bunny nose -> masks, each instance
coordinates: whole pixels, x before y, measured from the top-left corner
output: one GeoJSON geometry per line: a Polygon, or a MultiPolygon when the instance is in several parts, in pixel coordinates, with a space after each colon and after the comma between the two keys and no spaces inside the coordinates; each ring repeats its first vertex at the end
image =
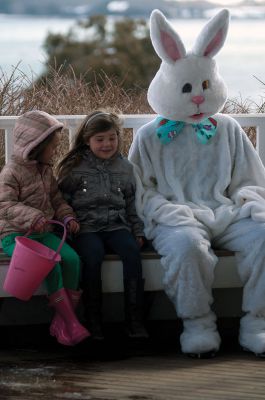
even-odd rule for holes
{"type": "Polygon", "coordinates": [[[198,96],[193,96],[192,98],[192,102],[196,104],[200,104],[204,102],[205,100],[204,96],[200,95],[198,96]]]}

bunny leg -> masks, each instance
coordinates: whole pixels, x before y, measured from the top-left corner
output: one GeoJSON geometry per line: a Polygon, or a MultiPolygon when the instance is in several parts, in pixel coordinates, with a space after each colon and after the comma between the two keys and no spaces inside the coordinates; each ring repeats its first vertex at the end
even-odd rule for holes
{"type": "Polygon", "coordinates": [[[242,308],[245,313],[240,322],[239,343],[244,349],[254,353],[258,356],[265,357],[265,298],[264,294],[265,284],[265,223],[255,221],[250,218],[245,218],[230,225],[218,240],[217,245],[236,252],[236,256],[238,271],[243,284],[243,297],[242,308]]]}
{"type": "Polygon", "coordinates": [[[173,303],[178,316],[183,319],[184,330],[180,339],[182,350],[184,353],[195,354],[199,357],[208,353],[214,353],[219,350],[220,342],[220,337],[217,331],[215,322],[216,318],[211,309],[211,305],[213,301],[212,294],[212,287],[214,276],[214,268],[218,259],[213,252],[211,246],[207,231],[201,224],[195,223],[193,227],[189,226],[172,227],[166,226],[160,226],[155,229],[155,237],[153,243],[155,248],[161,256],[161,263],[164,269],[164,276],[163,280],[166,293],[173,303]]]}

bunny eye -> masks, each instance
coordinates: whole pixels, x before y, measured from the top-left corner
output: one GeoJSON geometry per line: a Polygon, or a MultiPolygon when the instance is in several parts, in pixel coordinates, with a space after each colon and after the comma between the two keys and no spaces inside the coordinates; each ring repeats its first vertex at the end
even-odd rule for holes
{"type": "Polygon", "coordinates": [[[209,80],[206,80],[202,82],[202,86],[203,90],[205,90],[209,88],[210,84],[209,80]]]}
{"type": "Polygon", "coordinates": [[[185,93],[190,93],[192,90],[192,85],[190,83],[186,83],[182,88],[182,92],[185,93]]]}

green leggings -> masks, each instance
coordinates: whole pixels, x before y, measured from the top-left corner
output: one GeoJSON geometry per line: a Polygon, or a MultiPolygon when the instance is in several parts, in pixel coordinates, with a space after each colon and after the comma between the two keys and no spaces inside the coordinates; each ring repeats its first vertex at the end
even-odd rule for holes
{"type": "MultiPolygon", "coordinates": [[[[61,263],[57,263],[45,279],[46,288],[49,295],[64,287],[65,288],[75,290],[79,288],[80,276],[80,259],[76,252],[66,243],[64,243],[60,252],[61,258],[62,259],[61,263]]],[[[28,235],[28,237],[41,243],[56,251],[61,241],[59,237],[49,232],[44,232],[46,233],[28,235]]],[[[18,233],[14,233],[2,238],[2,244],[3,250],[8,256],[12,256],[16,242],[15,241],[15,236],[23,236],[23,234],[18,233]]]]}

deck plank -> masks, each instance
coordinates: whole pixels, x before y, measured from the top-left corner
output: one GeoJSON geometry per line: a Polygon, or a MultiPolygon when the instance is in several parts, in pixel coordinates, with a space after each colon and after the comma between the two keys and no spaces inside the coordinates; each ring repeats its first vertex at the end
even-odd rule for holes
{"type": "Polygon", "coordinates": [[[34,400],[38,397],[44,400],[59,399],[134,400],[239,400],[264,399],[265,387],[264,362],[251,354],[245,353],[236,347],[224,347],[218,358],[207,360],[197,360],[191,359],[180,353],[178,346],[155,343],[139,347],[123,347],[124,353],[120,348],[125,344],[115,341],[109,344],[110,348],[98,349],[98,356],[89,346],[75,349],[68,349],[57,347],[46,347],[42,349],[27,348],[19,349],[0,350],[1,368],[0,392],[3,399],[16,400],[34,400]],[[111,346],[112,354],[108,353],[111,346]]]}

